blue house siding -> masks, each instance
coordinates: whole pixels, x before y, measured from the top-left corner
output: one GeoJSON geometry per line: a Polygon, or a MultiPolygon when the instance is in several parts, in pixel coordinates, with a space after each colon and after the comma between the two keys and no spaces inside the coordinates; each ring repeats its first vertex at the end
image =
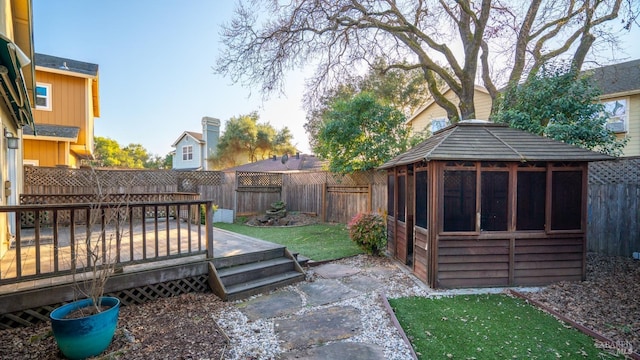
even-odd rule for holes
{"type": "Polygon", "coordinates": [[[185,134],[176,145],[176,153],[173,159],[173,169],[199,169],[202,165],[202,147],[201,143],[192,137],[185,134]],[[183,159],[183,148],[188,146],[192,146],[192,159],[183,159]]]}

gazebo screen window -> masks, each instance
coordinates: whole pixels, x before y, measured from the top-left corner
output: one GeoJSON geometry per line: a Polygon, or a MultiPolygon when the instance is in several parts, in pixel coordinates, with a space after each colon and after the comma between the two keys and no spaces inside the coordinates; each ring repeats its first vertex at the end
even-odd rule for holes
{"type": "Polygon", "coordinates": [[[481,172],[481,231],[507,231],[508,200],[508,195],[509,173],[500,171],[481,172]]]}
{"type": "Polygon", "coordinates": [[[444,231],[475,231],[476,205],[476,171],[469,171],[445,170],[444,175],[444,231]]]}
{"type": "Polygon", "coordinates": [[[395,215],[394,206],[395,202],[394,195],[394,187],[395,177],[393,174],[389,174],[391,175],[388,175],[387,184],[387,212],[389,216],[393,216],[395,215]]]}
{"type": "Polygon", "coordinates": [[[573,230],[581,228],[582,209],[582,173],[579,171],[554,171],[552,175],[551,230],[573,230]]]}
{"type": "Polygon", "coordinates": [[[517,214],[516,226],[517,230],[544,230],[545,222],[545,205],[546,183],[546,172],[519,171],[517,175],[517,214]]]}
{"type": "Polygon", "coordinates": [[[417,171],[415,177],[416,182],[415,187],[415,207],[416,211],[415,218],[415,225],[423,228],[427,228],[427,220],[428,186],[427,182],[428,180],[427,171],[417,171]]]}
{"type": "Polygon", "coordinates": [[[397,213],[398,211],[397,220],[405,222],[406,212],[406,180],[405,182],[406,176],[402,175],[398,177],[398,204],[397,213]]]}

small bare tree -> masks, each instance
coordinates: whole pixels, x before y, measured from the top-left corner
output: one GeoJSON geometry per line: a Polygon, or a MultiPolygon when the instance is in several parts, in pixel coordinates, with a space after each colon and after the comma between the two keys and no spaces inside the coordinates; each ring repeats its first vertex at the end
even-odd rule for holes
{"type": "Polygon", "coordinates": [[[85,219],[86,231],[84,236],[79,236],[80,241],[74,241],[71,260],[73,273],[74,293],[76,300],[81,297],[92,299],[92,306],[88,309],[79,309],[86,315],[102,312],[101,300],[103,296],[107,282],[116,269],[116,261],[114,253],[119,245],[125,228],[124,224],[129,214],[129,197],[127,193],[120,197],[115,197],[104,191],[101,181],[95,170],[91,168],[91,183],[95,184],[95,191],[94,198],[90,205],[85,219]]]}

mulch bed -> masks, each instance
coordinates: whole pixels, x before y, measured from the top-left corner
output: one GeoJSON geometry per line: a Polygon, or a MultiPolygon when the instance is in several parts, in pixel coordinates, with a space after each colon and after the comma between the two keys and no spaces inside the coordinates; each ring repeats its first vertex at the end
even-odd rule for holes
{"type": "MultiPolygon", "coordinates": [[[[121,307],[116,333],[110,346],[100,357],[112,359],[223,359],[228,346],[228,339],[216,322],[216,314],[233,305],[222,301],[212,293],[191,293],[174,297],[161,299],[140,305],[134,305],[121,307]]],[[[65,359],[58,349],[52,334],[49,322],[34,326],[0,331],[0,359],[65,359]]]]}
{"type": "Polygon", "coordinates": [[[531,299],[538,301],[574,321],[591,329],[608,338],[615,344],[626,346],[631,345],[635,352],[640,352],[640,261],[619,257],[610,257],[594,254],[588,254],[587,263],[587,280],[583,282],[562,282],[547,287],[542,291],[528,295],[531,299]]]}

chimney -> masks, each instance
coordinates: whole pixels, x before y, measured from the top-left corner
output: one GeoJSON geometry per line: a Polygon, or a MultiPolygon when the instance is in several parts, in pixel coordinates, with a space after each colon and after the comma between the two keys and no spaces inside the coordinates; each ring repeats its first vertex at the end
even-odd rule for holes
{"type": "Polygon", "coordinates": [[[207,170],[209,168],[208,163],[208,159],[215,157],[218,142],[220,134],[220,120],[216,118],[208,117],[202,117],[202,133],[203,139],[205,143],[205,153],[203,157],[202,162],[203,169],[207,170]]]}

